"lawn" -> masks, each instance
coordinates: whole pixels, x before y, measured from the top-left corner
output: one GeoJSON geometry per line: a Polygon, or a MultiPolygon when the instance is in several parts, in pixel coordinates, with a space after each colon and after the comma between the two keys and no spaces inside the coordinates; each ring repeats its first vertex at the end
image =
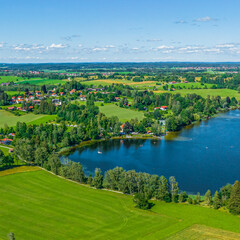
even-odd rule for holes
{"type": "Polygon", "coordinates": [[[27,123],[36,124],[45,123],[56,118],[56,116],[52,115],[36,115],[31,113],[20,116],[16,116],[8,111],[0,110],[0,128],[3,127],[4,127],[5,123],[10,127],[11,126],[15,126],[17,122],[23,122],[27,123]]]}
{"type": "Polygon", "coordinates": [[[167,92],[175,94],[178,93],[183,95],[192,94],[194,93],[203,96],[201,97],[213,96],[219,96],[223,98],[226,98],[227,96],[231,98],[234,97],[237,99],[240,99],[240,95],[236,90],[228,89],[181,89],[183,90],[169,91],[155,91],[155,93],[158,93],[167,92]]]}
{"type": "Polygon", "coordinates": [[[48,240],[73,239],[178,239],[186,240],[197,239],[238,239],[239,235],[231,232],[240,233],[240,218],[217,210],[190,205],[182,204],[169,204],[161,202],[154,202],[155,204],[151,211],[146,211],[135,208],[131,196],[121,194],[102,190],[97,190],[68,181],[57,177],[45,171],[34,171],[30,172],[27,168],[28,172],[6,175],[0,177],[0,239],[7,239],[8,232],[14,232],[17,240],[37,240],[44,239],[48,240]],[[210,234],[211,238],[202,238],[205,234],[210,234]],[[235,238],[227,238],[231,236],[235,238]]]}

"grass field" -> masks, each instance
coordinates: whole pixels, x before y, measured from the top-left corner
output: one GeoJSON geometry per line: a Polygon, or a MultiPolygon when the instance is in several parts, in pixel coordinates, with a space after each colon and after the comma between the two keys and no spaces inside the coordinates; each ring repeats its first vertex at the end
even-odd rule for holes
{"type": "MultiPolygon", "coordinates": [[[[95,105],[99,107],[100,112],[104,113],[107,117],[116,116],[118,117],[121,122],[125,122],[130,120],[133,119],[137,118],[138,120],[142,120],[144,117],[144,113],[142,112],[124,108],[119,107],[114,104],[110,103],[104,103],[104,106],[101,106],[101,102],[95,102],[95,105]]],[[[86,102],[84,101],[72,101],[79,104],[84,104],[85,106],[86,102]]]]}
{"type": "Polygon", "coordinates": [[[15,126],[17,122],[23,122],[32,124],[36,124],[45,123],[56,118],[56,116],[54,115],[36,115],[31,113],[20,116],[16,116],[13,114],[9,112],[2,110],[0,110],[0,128],[3,127],[4,127],[5,123],[10,127],[11,126],[15,126]]]}
{"type": "Polygon", "coordinates": [[[102,190],[92,189],[57,177],[43,170],[28,172],[0,176],[0,239],[7,239],[8,232],[14,232],[17,240],[47,239],[45,240],[80,239],[168,239],[194,240],[195,239],[239,239],[240,227],[240,218],[217,210],[192,205],[182,204],[169,204],[161,202],[154,202],[155,206],[149,211],[140,210],[135,208],[131,196],[121,194],[102,190]]]}
{"type": "Polygon", "coordinates": [[[32,79],[21,81],[19,81],[19,84],[27,84],[25,83],[36,85],[43,85],[52,84],[50,85],[62,83],[64,84],[64,81],[63,80],[51,79],[41,79],[37,78],[39,79],[32,79]]]}
{"type": "Polygon", "coordinates": [[[144,118],[144,114],[145,113],[136,111],[129,109],[121,108],[117,106],[114,104],[107,104],[103,106],[99,106],[100,112],[104,113],[107,117],[116,116],[118,117],[121,122],[125,122],[130,120],[133,119],[138,118],[136,119],[141,120],[144,118]]]}
{"type": "Polygon", "coordinates": [[[0,83],[9,82],[13,82],[22,81],[25,80],[21,77],[13,76],[0,76],[0,83]]]}
{"type": "Polygon", "coordinates": [[[183,90],[169,91],[155,91],[155,93],[161,93],[166,92],[174,94],[178,93],[184,95],[191,94],[195,93],[202,96],[202,97],[213,96],[219,96],[223,98],[226,98],[227,96],[231,98],[231,97],[235,97],[236,99],[240,99],[240,95],[236,90],[226,89],[181,89],[183,90]]]}

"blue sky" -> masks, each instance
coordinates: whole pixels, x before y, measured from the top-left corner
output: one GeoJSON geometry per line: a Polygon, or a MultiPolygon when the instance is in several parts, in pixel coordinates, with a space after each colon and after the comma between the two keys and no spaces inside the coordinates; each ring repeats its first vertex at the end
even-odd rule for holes
{"type": "Polygon", "coordinates": [[[7,0],[0,0],[0,62],[34,62],[133,62],[186,61],[240,61],[240,16],[239,12],[240,6],[239,0],[141,0],[7,0]]]}

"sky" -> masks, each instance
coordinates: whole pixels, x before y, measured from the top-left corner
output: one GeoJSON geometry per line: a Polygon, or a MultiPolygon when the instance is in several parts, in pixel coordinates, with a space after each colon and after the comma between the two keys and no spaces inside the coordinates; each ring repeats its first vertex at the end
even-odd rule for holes
{"type": "Polygon", "coordinates": [[[240,62],[240,0],[234,0],[103,0],[0,0],[0,63],[32,63],[55,62],[161,62],[176,61],[183,62],[240,62]]]}

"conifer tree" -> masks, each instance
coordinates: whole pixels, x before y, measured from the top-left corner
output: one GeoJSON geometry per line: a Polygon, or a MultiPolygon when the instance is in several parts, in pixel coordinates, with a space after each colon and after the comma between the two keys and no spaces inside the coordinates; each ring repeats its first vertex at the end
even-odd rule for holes
{"type": "Polygon", "coordinates": [[[230,197],[229,202],[229,206],[228,204],[229,210],[232,214],[240,214],[240,185],[239,181],[236,181],[233,186],[230,197]]]}

